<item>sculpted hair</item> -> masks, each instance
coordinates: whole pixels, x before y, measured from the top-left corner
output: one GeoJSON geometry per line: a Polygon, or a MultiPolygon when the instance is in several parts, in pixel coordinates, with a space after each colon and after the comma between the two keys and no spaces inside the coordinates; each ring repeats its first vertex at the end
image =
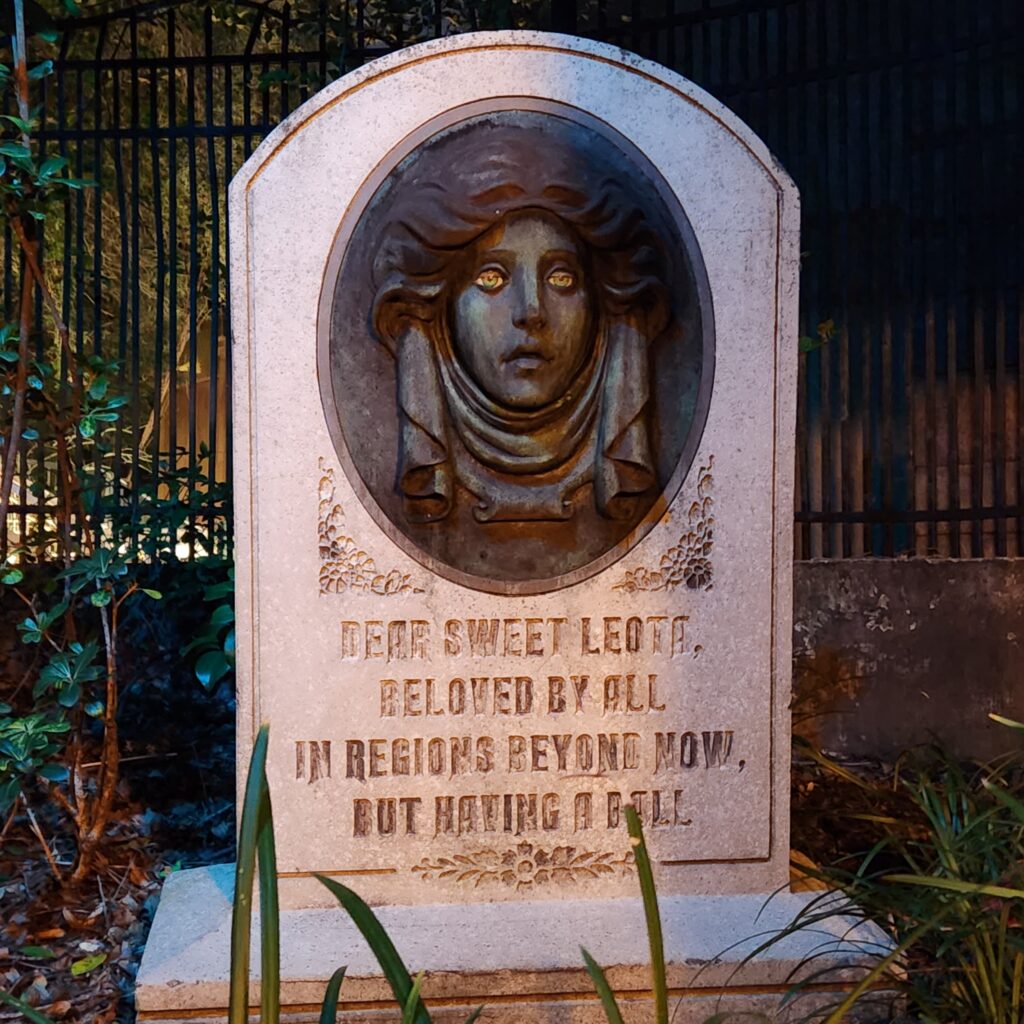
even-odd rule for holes
{"type": "Polygon", "coordinates": [[[669,258],[661,233],[652,222],[653,190],[639,185],[640,171],[621,151],[589,129],[558,118],[518,113],[515,124],[494,115],[450,132],[410,156],[398,170],[384,200],[390,207],[373,266],[375,295],[371,321],[377,338],[394,353],[401,333],[413,325],[433,336],[446,319],[447,285],[464,249],[513,212],[532,210],[546,211],[568,225],[584,244],[602,318],[628,318],[648,343],[663,331],[671,315],[669,258]]]}
{"type": "Polygon", "coordinates": [[[373,332],[395,359],[400,435],[395,484],[410,522],[429,523],[443,521],[454,507],[457,482],[473,492],[473,515],[479,522],[565,519],[574,515],[574,494],[591,483],[594,505],[603,518],[633,519],[657,481],[649,428],[650,378],[647,348],[668,326],[673,306],[667,282],[673,280],[663,202],[635,164],[619,148],[587,127],[548,114],[514,111],[481,116],[434,137],[401,163],[375,200],[380,215],[379,244],[373,264],[374,299],[371,316],[373,332]],[[598,311],[590,357],[562,397],[535,410],[509,410],[485,393],[459,363],[451,345],[449,292],[464,272],[464,253],[476,240],[513,213],[537,211],[556,218],[579,238],[598,311]],[[542,474],[552,474],[548,488],[536,485],[542,474]]]}

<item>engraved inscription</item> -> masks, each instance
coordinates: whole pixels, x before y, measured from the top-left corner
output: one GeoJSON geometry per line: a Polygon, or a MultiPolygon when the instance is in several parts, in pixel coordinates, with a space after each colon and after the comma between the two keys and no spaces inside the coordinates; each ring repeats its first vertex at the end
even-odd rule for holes
{"type": "Polygon", "coordinates": [[[305,779],[311,784],[323,779],[329,779],[331,775],[331,740],[321,741],[295,741],[295,779],[305,779]]]}
{"type": "MultiPolygon", "coordinates": [[[[640,614],[591,614],[456,618],[343,619],[338,625],[336,655],[349,671],[364,668],[360,696],[371,699],[378,726],[326,740],[295,742],[296,779],[307,784],[332,777],[332,752],[334,784],[346,787],[349,834],[363,846],[404,837],[442,847],[419,859],[417,874],[425,880],[501,882],[508,850],[497,847],[464,855],[460,844],[489,837],[523,840],[547,836],[549,846],[536,846],[540,859],[569,856],[557,840],[624,829],[626,805],[634,806],[650,833],[691,828],[708,785],[729,794],[747,767],[747,736],[724,723],[679,720],[679,699],[688,690],[688,664],[702,649],[690,641],[690,616],[647,608],[640,614]],[[459,857],[485,858],[476,864],[461,864],[459,857]]],[[[541,866],[529,885],[570,879],[565,864],[557,872],[541,866]]],[[[591,864],[593,843],[579,864],[591,864]]]]}

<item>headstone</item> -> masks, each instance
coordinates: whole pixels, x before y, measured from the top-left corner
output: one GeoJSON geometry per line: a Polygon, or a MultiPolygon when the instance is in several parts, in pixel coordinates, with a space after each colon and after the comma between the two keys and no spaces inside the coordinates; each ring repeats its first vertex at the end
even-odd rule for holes
{"type": "MultiPolygon", "coordinates": [[[[739,957],[701,973],[694,966],[755,931],[765,896],[787,883],[792,522],[799,208],[796,189],[763,144],[728,110],[678,75],[603,44],[538,33],[466,35],[407,49],[366,66],[323,90],[270,135],[232,182],[231,205],[240,780],[258,724],[271,722],[269,766],[285,922],[286,1004],[313,1004],[317,979],[347,959],[358,996],[387,1005],[386,987],[315,873],[341,879],[382,910],[412,966],[445,972],[424,991],[451,1004],[496,1000],[493,1019],[527,1020],[569,1000],[586,1021],[600,1014],[576,952],[584,941],[637,999],[647,987],[643,923],[623,808],[633,803],[643,819],[668,929],[674,983],[697,993],[679,1020],[701,1020],[739,957]]],[[[140,1006],[176,971],[194,1011],[224,998],[208,967],[218,956],[209,917],[192,923],[187,956],[159,936],[140,1006]]],[[[177,883],[177,906],[226,904],[216,871],[177,883]]],[[[772,987],[799,957],[791,946],[742,982],[772,987]]],[[[794,897],[783,897],[769,923],[792,915],[794,897]]]]}

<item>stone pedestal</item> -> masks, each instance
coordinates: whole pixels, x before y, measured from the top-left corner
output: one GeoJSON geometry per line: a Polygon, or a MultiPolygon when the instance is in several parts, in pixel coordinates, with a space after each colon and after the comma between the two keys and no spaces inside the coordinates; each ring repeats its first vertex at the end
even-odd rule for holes
{"type": "MultiPolygon", "coordinates": [[[[599,1024],[605,1019],[578,949],[583,944],[604,968],[629,1024],[652,1019],[648,946],[640,900],[639,899],[536,901],[379,908],[375,909],[411,972],[427,971],[422,994],[437,1024],[457,1024],[483,1002],[485,1024],[599,1024]]],[[[881,932],[839,916],[787,937],[745,964],[743,959],[773,933],[785,928],[816,894],[784,893],[776,895],[669,896],[660,900],[672,1002],[679,1005],[672,1024],[701,1024],[715,1013],[766,1013],[773,1022],[799,1019],[815,1004],[834,1003],[860,972],[856,966],[885,948],[881,932]],[[811,956],[811,971],[836,968],[783,1011],[779,1003],[795,978],[806,975],[811,956]]],[[[136,991],[138,1020],[182,1024],[212,1024],[226,1020],[233,864],[173,874],[166,882],[157,920],[145,951],[136,991]]],[[[399,1020],[397,1005],[365,941],[342,909],[317,908],[282,912],[282,1019],[289,1021],[317,1021],[326,980],[340,964],[349,967],[341,994],[339,1021],[399,1020]]],[[[889,1020],[871,1005],[850,1020],[889,1020]]],[[[253,975],[259,976],[258,941],[253,943],[253,975]]],[[[251,987],[252,1006],[259,1007],[258,982],[251,987]]],[[[727,1024],[753,1021],[741,1015],[727,1024]]]]}

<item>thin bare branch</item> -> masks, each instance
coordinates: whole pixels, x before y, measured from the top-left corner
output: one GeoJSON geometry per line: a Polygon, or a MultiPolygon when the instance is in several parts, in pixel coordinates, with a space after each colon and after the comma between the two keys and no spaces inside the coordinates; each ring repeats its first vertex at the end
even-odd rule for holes
{"type": "Polygon", "coordinates": [[[44,852],[52,873],[55,879],[59,884],[63,882],[63,878],[57,865],[50,848],[39,826],[35,816],[23,793],[21,799],[26,812],[28,816],[31,828],[39,842],[44,852]]]}

